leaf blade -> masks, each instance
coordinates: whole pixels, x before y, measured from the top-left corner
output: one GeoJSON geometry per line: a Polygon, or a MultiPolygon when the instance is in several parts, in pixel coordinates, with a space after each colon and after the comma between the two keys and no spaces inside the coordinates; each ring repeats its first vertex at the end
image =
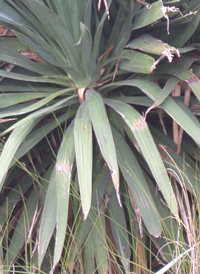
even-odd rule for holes
{"type": "Polygon", "coordinates": [[[111,175],[113,183],[115,188],[119,203],[121,204],[119,194],[119,172],[115,147],[113,138],[112,133],[108,119],[105,107],[102,98],[95,90],[91,89],[90,89],[86,91],[86,100],[90,115],[90,117],[98,143],[102,154],[111,172],[111,175]]]}
{"type": "Polygon", "coordinates": [[[178,212],[177,204],[174,193],[163,163],[160,156],[153,139],[148,128],[147,124],[145,120],[135,109],[128,105],[123,103],[116,100],[108,99],[104,99],[104,102],[114,109],[115,111],[119,113],[130,128],[140,148],[141,152],[147,163],[166,201],[175,216],[178,212]]]}
{"type": "Polygon", "coordinates": [[[63,136],[63,138],[58,152],[57,159],[55,167],[56,193],[57,197],[57,205],[56,224],[57,222],[56,229],[56,239],[57,239],[55,243],[53,263],[54,267],[56,266],[60,259],[63,248],[66,232],[67,222],[68,218],[69,196],[72,171],[74,156],[74,123],[72,122],[68,127],[63,136]],[[65,210],[66,214],[63,214],[63,207],[65,210]]]}
{"type": "Polygon", "coordinates": [[[86,219],[88,215],[91,206],[92,188],[92,128],[89,114],[86,102],[83,102],[79,108],[75,120],[74,133],[75,149],[77,168],[79,184],[81,198],[83,214],[84,214],[84,219],[86,219]]]}

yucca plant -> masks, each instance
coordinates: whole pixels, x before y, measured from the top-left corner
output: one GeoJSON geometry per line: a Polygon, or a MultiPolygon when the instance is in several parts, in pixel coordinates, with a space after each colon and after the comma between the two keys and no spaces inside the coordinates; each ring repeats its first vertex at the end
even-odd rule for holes
{"type": "MultiPolygon", "coordinates": [[[[184,160],[184,152],[179,148],[176,167],[171,162],[176,146],[174,142],[156,129],[158,119],[155,110],[166,113],[167,121],[171,125],[171,117],[198,145],[200,141],[200,132],[198,120],[183,102],[181,96],[174,98],[169,94],[179,86],[184,94],[186,88],[193,91],[195,96],[191,95],[192,104],[197,103],[200,97],[198,54],[194,56],[184,54],[198,49],[198,44],[182,47],[191,39],[199,24],[198,1],[174,3],[167,1],[157,1],[109,0],[104,2],[91,0],[0,0],[0,22],[16,36],[0,38],[1,82],[0,107],[1,133],[0,184],[2,202],[0,216],[2,231],[1,241],[2,245],[1,260],[5,273],[11,267],[22,272],[47,271],[59,269],[72,273],[72,271],[92,273],[97,269],[98,273],[127,273],[135,268],[137,254],[133,254],[132,245],[138,246],[137,236],[130,241],[127,224],[127,212],[131,212],[129,220],[136,218],[139,223],[139,235],[142,240],[142,221],[147,232],[156,238],[160,237],[164,224],[176,234],[177,228],[175,221],[170,225],[161,219],[171,215],[178,218],[178,204],[167,171],[184,168],[184,162],[191,173],[190,182],[186,183],[187,189],[198,194],[199,184],[195,179],[193,155],[189,155],[184,160]],[[189,69],[195,61],[193,72],[189,69]],[[156,188],[160,191],[156,197],[156,188]],[[165,207],[161,202],[161,198],[165,203],[165,207]],[[133,265],[129,261],[132,257],[133,265]]],[[[143,262],[138,271],[147,271],[147,265],[143,262]]],[[[155,242],[160,246],[166,243],[162,237],[155,242]]],[[[181,142],[180,137],[176,143],[180,147],[181,142]]],[[[132,233],[138,226],[136,221],[132,233]]]]}

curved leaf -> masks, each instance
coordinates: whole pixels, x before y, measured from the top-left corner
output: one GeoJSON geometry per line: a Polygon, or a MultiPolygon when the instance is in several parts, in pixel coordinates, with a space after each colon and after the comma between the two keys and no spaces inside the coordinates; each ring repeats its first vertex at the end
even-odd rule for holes
{"type": "Polygon", "coordinates": [[[144,222],[149,232],[156,237],[160,236],[161,232],[161,227],[158,214],[152,197],[150,192],[146,181],[140,166],[137,160],[129,147],[125,141],[117,131],[113,127],[112,129],[115,142],[116,146],[117,156],[120,168],[124,177],[126,180],[137,207],[138,207],[142,216],[144,222]]]}
{"type": "Polygon", "coordinates": [[[2,189],[6,174],[7,174],[9,166],[12,161],[14,156],[20,145],[29,133],[39,121],[42,118],[38,118],[34,120],[36,121],[26,122],[22,125],[18,126],[11,134],[5,144],[2,151],[0,158],[0,191],[2,189]]]}
{"type": "Polygon", "coordinates": [[[104,99],[104,102],[111,107],[117,112],[119,113],[130,128],[132,132],[136,139],[142,154],[146,161],[160,189],[167,203],[175,216],[178,212],[177,204],[173,190],[167,174],[163,163],[156,146],[146,123],[145,118],[140,115],[135,109],[128,105],[119,101],[110,99],[104,99]]]}

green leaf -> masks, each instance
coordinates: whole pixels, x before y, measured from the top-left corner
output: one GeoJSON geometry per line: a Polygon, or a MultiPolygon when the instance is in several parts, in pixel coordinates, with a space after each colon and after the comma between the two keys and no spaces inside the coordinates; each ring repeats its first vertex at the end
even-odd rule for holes
{"type": "Polygon", "coordinates": [[[77,54],[75,50],[74,44],[71,33],[69,31],[66,26],[59,17],[58,15],[53,12],[40,2],[41,1],[35,0],[36,1],[28,0],[22,0],[22,1],[38,19],[46,29],[52,36],[60,46],[63,52],[68,60],[71,67],[77,71],[79,71],[79,59],[77,54]]]}
{"type": "Polygon", "coordinates": [[[13,24],[14,25],[21,26],[19,27],[26,26],[28,28],[32,29],[32,25],[16,11],[7,4],[4,0],[0,0],[0,7],[1,5],[0,14],[0,21],[7,23],[11,25],[13,24]]]}
{"type": "Polygon", "coordinates": [[[163,11],[163,3],[159,1],[149,5],[147,3],[147,7],[142,8],[137,14],[133,23],[133,30],[139,29],[148,25],[149,25],[162,18],[164,14],[163,11]]]}
{"type": "Polygon", "coordinates": [[[167,203],[175,216],[178,212],[178,209],[174,193],[163,163],[158,151],[148,127],[144,117],[141,116],[135,109],[128,105],[119,101],[110,99],[104,99],[104,102],[111,107],[121,115],[124,120],[130,128],[138,144],[142,154],[146,161],[160,189],[167,203]]]}
{"type": "MultiPolygon", "coordinates": [[[[8,108],[2,111],[0,110],[0,118],[3,118],[8,116],[21,115],[37,110],[42,107],[46,105],[51,101],[57,97],[64,94],[74,90],[73,88],[71,89],[66,89],[55,92],[46,97],[49,93],[25,93],[15,94],[17,93],[12,94],[12,93],[0,95],[0,99],[2,100],[3,106],[6,105],[5,101],[8,101],[9,104],[16,104],[21,102],[30,100],[32,99],[45,97],[45,98],[40,100],[40,101],[27,106],[23,108],[22,104],[20,110],[15,110],[11,111],[8,108]]],[[[1,101],[0,103],[0,107],[1,109],[1,101]]]]}
{"type": "Polygon", "coordinates": [[[190,23],[185,27],[183,32],[181,32],[178,36],[177,35],[173,41],[171,41],[171,44],[176,47],[182,47],[191,37],[194,33],[196,29],[199,25],[200,17],[200,12],[198,11],[194,16],[194,17],[190,23]]]}
{"type": "MultiPolygon", "coordinates": [[[[59,75],[53,76],[41,76],[43,77],[31,76],[25,75],[18,73],[10,72],[2,70],[0,70],[0,76],[5,77],[11,79],[19,80],[22,81],[26,81],[42,83],[50,83],[59,84],[65,86],[69,86],[69,78],[66,76],[59,75]]],[[[73,73],[74,71],[72,70],[71,72],[73,73]]]]}
{"type": "Polygon", "coordinates": [[[80,23],[81,32],[81,36],[79,41],[76,45],[76,47],[80,48],[80,60],[84,75],[87,79],[91,79],[92,74],[95,68],[92,68],[91,65],[91,59],[92,41],[92,37],[90,31],[84,24],[80,23]]]}
{"type": "Polygon", "coordinates": [[[158,55],[163,55],[167,56],[167,51],[170,55],[171,51],[173,53],[177,53],[177,49],[176,48],[169,45],[170,44],[165,43],[161,40],[157,39],[152,36],[151,36],[148,34],[144,34],[128,43],[126,46],[126,48],[137,49],[146,52],[158,55]]]}
{"type": "Polygon", "coordinates": [[[178,83],[179,81],[179,79],[175,77],[171,76],[167,81],[160,94],[159,95],[159,96],[153,104],[147,111],[146,113],[147,113],[154,108],[159,106],[168,98],[170,94],[178,83]]]}
{"type": "MultiPolygon", "coordinates": [[[[1,92],[0,97],[0,109],[4,108],[6,108],[2,111],[7,110],[8,106],[12,106],[16,104],[20,104],[20,103],[40,98],[45,97],[49,94],[47,92],[39,93],[33,92],[31,93],[16,93],[2,94],[1,92]]],[[[8,116],[12,116],[12,113],[9,112],[8,116]]],[[[0,112],[1,113],[1,109],[0,112]]],[[[1,114],[0,115],[1,117],[1,114]]]]}
{"type": "MultiPolygon", "coordinates": [[[[33,216],[35,215],[36,220],[37,218],[39,213],[38,202],[38,197],[36,191],[33,191],[29,197],[27,202],[23,201],[24,203],[24,207],[21,213],[16,226],[10,242],[9,248],[6,255],[5,261],[11,266],[13,262],[16,257],[22,248],[25,243],[26,246],[28,242],[29,242],[32,235],[30,234],[29,236],[31,225],[33,230],[33,225],[35,225],[33,221],[33,216]]],[[[37,191],[39,191],[39,189],[37,186],[37,191]]]]}
{"type": "Polygon", "coordinates": [[[107,252],[105,252],[105,247],[107,247],[106,235],[106,231],[105,218],[103,210],[104,209],[104,205],[102,205],[100,209],[99,216],[94,224],[95,224],[92,233],[91,237],[92,235],[94,249],[96,265],[97,265],[98,273],[108,273],[108,267],[107,258],[108,260],[107,252]]]}
{"type": "Polygon", "coordinates": [[[186,82],[191,88],[195,94],[199,101],[200,101],[200,81],[198,77],[193,73],[190,71],[189,71],[182,66],[181,65],[172,63],[173,64],[163,64],[158,67],[159,74],[160,73],[164,73],[168,74],[173,75],[186,82]]]}
{"type": "Polygon", "coordinates": [[[93,225],[99,216],[99,209],[104,202],[103,199],[108,184],[111,179],[109,169],[105,165],[102,171],[97,178],[93,186],[92,199],[92,209],[91,209],[88,217],[85,221],[81,220],[79,225],[78,225],[74,235],[74,237],[76,241],[75,245],[71,247],[72,249],[70,253],[69,265],[71,265],[72,266],[77,252],[82,252],[82,244],[84,243],[89,231],[91,230],[93,225]]]}
{"type": "Polygon", "coordinates": [[[71,3],[69,4],[70,6],[70,12],[72,28],[74,40],[74,44],[76,44],[78,41],[80,37],[80,21],[81,21],[79,17],[80,8],[79,4],[79,0],[75,0],[71,1],[67,0],[71,3]]]}
{"type": "MultiPolygon", "coordinates": [[[[134,4],[133,1],[130,1],[130,4],[128,16],[127,15],[127,14],[122,11],[122,9],[119,10],[119,18],[117,18],[111,34],[110,36],[109,43],[108,42],[109,47],[113,46],[114,47],[111,52],[111,56],[115,55],[119,56],[124,48],[130,37],[132,29],[131,30],[132,25],[133,7],[134,4]],[[116,34],[117,32],[117,36],[116,34]],[[116,39],[117,37],[117,41],[116,39]]],[[[115,64],[116,66],[116,62],[112,61],[107,67],[106,73],[109,73],[113,67],[115,64]]]]}
{"type": "Polygon", "coordinates": [[[40,118],[38,118],[34,120],[36,121],[26,122],[22,125],[18,126],[11,134],[5,144],[2,151],[0,158],[0,191],[2,189],[6,174],[7,174],[9,166],[12,161],[14,156],[20,145],[26,137],[30,131],[34,128],[35,125],[39,122],[40,118]]]}
{"type": "Polygon", "coordinates": [[[70,2],[69,0],[65,1],[61,0],[56,0],[58,1],[54,1],[54,3],[56,7],[58,13],[60,17],[67,27],[71,34],[72,32],[73,34],[73,30],[71,16],[70,2]]]}
{"type": "Polygon", "coordinates": [[[14,34],[18,37],[21,42],[27,45],[33,49],[46,61],[54,66],[60,67],[59,66],[63,67],[67,66],[67,65],[66,61],[62,57],[56,50],[41,37],[37,34],[36,34],[32,31],[28,29],[26,31],[26,35],[23,34],[17,31],[14,31],[14,34]]]}
{"type": "MultiPolygon", "coordinates": [[[[92,66],[96,66],[95,65],[97,62],[99,57],[100,43],[100,42],[102,35],[104,24],[105,21],[107,17],[107,15],[106,11],[105,11],[101,19],[101,20],[98,25],[97,30],[95,34],[93,45],[91,57],[92,66]]],[[[108,8],[109,8],[111,4],[111,0],[108,0],[108,8]]],[[[98,18],[97,19],[98,21],[98,18]]]]}
{"type": "Polygon", "coordinates": [[[90,117],[99,146],[102,154],[111,172],[111,175],[112,179],[116,192],[118,200],[121,206],[121,204],[119,194],[119,173],[116,154],[112,133],[109,122],[104,104],[102,98],[95,90],[91,89],[90,89],[86,91],[86,100],[89,111],[90,117]]]}
{"type": "Polygon", "coordinates": [[[124,267],[126,271],[130,271],[129,267],[128,266],[128,260],[130,260],[131,254],[129,239],[128,230],[127,230],[125,213],[123,209],[124,208],[119,207],[119,206],[115,193],[113,193],[114,191],[110,194],[111,198],[108,204],[108,211],[110,222],[111,227],[114,239],[116,245],[116,249],[118,250],[120,257],[119,257],[122,262],[124,267]]]}
{"type": "Polygon", "coordinates": [[[56,227],[56,237],[54,254],[54,258],[53,262],[55,268],[60,259],[65,239],[66,234],[67,222],[68,218],[69,196],[71,179],[73,162],[74,158],[74,123],[72,122],[65,132],[57,155],[57,159],[55,167],[56,192],[57,198],[56,227]],[[63,214],[63,209],[65,210],[65,214],[63,214]]]}
{"type": "Polygon", "coordinates": [[[136,204],[139,209],[144,222],[149,232],[156,237],[159,237],[161,233],[161,228],[159,218],[153,199],[149,190],[148,185],[146,181],[140,166],[137,160],[132,152],[130,148],[120,134],[113,127],[113,134],[115,142],[117,154],[119,165],[123,175],[127,182],[129,188],[136,204]]]}
{"type": "Polygon", "coordinates": [[[22,43],[19,39],[10,37],[4,37],[0,38],[0,44],[5,44],[13,49],[17,50],[18,51],[22,50],[27,51],[28,49],[28,47],[22,43]]]}
{"type": "Polygon", "coordinates": [[[94,249],[92,235],[93,232],[91,230],[90,238],[89,236],[84,246],[83,250],[84,264],[86,273],[94,273],[95,271],[95,264],[94,260],[91,260],[91,258],[94,258],[94,249]]]}
{"type": "Polygon", "coordinates": [[[16,162],[16,161],[26,154],[29,151],[53,130],[57,127],[61,125],[62,123],[67,121],[70,117],[74,115],[75,111],[76,110],[72,109],[69,112],[64,114],[47,124],[43,126],[38,129],[31,132],[31,134],[29,134],[20,146],[16,153],[14,158],[9,167],[10,169],[16,162]]]}
{"type": "MultiPolygon", "coordinates": [[[[169,97],[159,106],[161,107],[190,135],[199,145],[200,143],[200,128],[199,124],[197,120],[191,112],[190,113],[191,116],[192,114],[193,120],[171,97],[169,97]]],[[[150,81],[143,79],[138,79],[136,80],[127,80],[120,82],[114,83],[106,86],[103,88],[108,88],[109,86],[113,88],[127,85],[128,86],[134,86],[140,89],[149,97],[154,101],[158,98],[162,90],[159,86],[155,84],[150,81]]],[[[130,104],[134,104],[135,102],[135,98],[133,97],[118,97],[118,101],[119,100],[125,101],[130,104]]]]}
{"type": "Polygon", "coordinates": [[[29,123],[40,117],[41,119],[46,115],[55,111],[61,108],[71,105],[72,102],[73,103],[73,98],[77,97],[75,95],[67,98],[63,99],[48,107],[40,109],[34,112],[27,116],[23,119],[17,122],[2,133],[0,135],[1,136],[6,134],[16,128],[20,126],[22,126],[23,127],[25,123],[29,122],[29,123]],[[70,104],[70,98],[72,101],[70,104]]]}
{"type": "Polygon", "coordinates": [[[84,219],[86,219],[88,215],[91,206],[92,188],[92,129],[90,117],[86,102],[83,102],[79,108],[75,119],[74,134],[75,145],[75,149],[77,168],[79,185],[82,205],[83,215],[84,213],[84,219]]]}
{"type": "Polygon", "coordinates": [[[46,179],[46,185],[48,182],[48,187],[46,195],[45,200],[44,206],[42,214],[40,227],[39,232],[38,255],[38,264],[40,268],[44,258],[47,248],[51,239],[55,228],[56,222],[57,197],[56,192],[56,174],[55,167],[51,175],[50,180],[46,179]]]}
{"type": "Polygon", "coordinates": [[[124,50],[121,57],[119,67],[122,71],[123,70],[130,72],[142,73],[146,74],[150,74],[154,68],[154,65],[155,59],[146,54],[141,53],[136,51],[130,50],[124,50]]]}
{"type": "Polygon", "coordinates": [[[15,65],[20,66],[29,70],[32,71],[37,72],[35,73],[48,76],[56,74],[53,72],[42,64],[43,63],[37,62],[35,62],[30,60],[10,47],[4,43],[1,42],[0,45],[0,60],[5,62],[14,64],[15,65]]]}

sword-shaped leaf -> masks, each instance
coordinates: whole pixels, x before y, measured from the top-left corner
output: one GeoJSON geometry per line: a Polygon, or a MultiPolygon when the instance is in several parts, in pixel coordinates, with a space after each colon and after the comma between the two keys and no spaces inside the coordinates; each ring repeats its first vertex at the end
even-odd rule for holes
{"type": "Polygon", "coordinates": [[[184,32],[183,30],[177,37],[176,35],[175,39],[170,43],[176,47],[182,47],[191,37],[194,33],[196,29],[199,25],[200,16],[200,12],[196,12],[198,13],[194,14],[194,17],[188,25],[184,28],[184,32]]]}
{"type": "Polygon", "coordinates": [[[45,200],[44,206],[41,219],[41,223],[39,231],[38,255],[38,264],[40,268],[46,252],[46,251],[54,231],[56,223],[56,206],[57,202],[56,189],[56,172],[54,167],[54,169],[49,180],[49,184],[46,195],[45,200]]]}
{"type": "Polygon", "coordinates": [[[12,63],[13,64],[27,69],[41,75],[45,75],[48,76],[56,74],[52,72],[51,69],[48,69],[48,66],[46,66],[40,62],[35,62],[30,60],[7,45],[1,41],[0,44],[0,60],[8,63],[12,63]]]}
{"type": "Polygon", "coordinates": [[[83,102],[79,108],[75,119],[74,134],[75,145],[75,149],[77,168],[79,185],[82,205],[83,215],[84,213],[84,219],[86,219],[88,215],[91,206],[92,188],[92,129],[90,117],[88,109],[86,102],[83,102]]]}
{"type": "Polygon", "coordinates": [[[163,163],[157,148],[155,144],[144,117],[143,117],[133,108],[129,105],[119,101],[110,99],[104,99],[104,102],[111,107],[121,115],[124,120],[130,128],[139,146],[140,150],[148,165],[162,193],[167,203],[174,214],[178,214],[178,209],[177,204],[173,190],[167,174],[163,163]]]}
{"type": "Polygon", "coordinates": [[[66,26],[58,15],[56,14],[39,1],[37,1],[23,0],[23,2],[38,19],[59,45],[63,53],[67,58],[71,67],[72,67],[77,71],[79,71],[79,62],[78,55],[75,49],[74,44],[71,33],[69,31],[66,26]]]}
{"type": "Polygon", "coordinates": [[[82,66],[84,69],[84,74],[87,79],[91,79],[91,76],[94,69],[92,69],[91,57],[92,43],[92,38],[90,30],[84,25],[85,24],[80,23],[81,32],[81,36],[79,41],[76,45],[77,48],[80,49],[80,59],[82,66]]]}
{"type": "Polygon", "coordinates": [[[56,229],[56,237],[54,255],[54,267],[56,266],[60,259],[65,239],[66,231],[68,216],[69,196],[70,188],[71,175],[74,157],[74,123],[72,122],[65,132],[58,152],[57,159],[55,167],[55,173],[56,187],[57,201],[56,224],[57,222],[56,229]],[[64,208],[65,214],[62,213],[64,208]]]}
{"type": "Polygon", "coordinates": [[[111,194],[111,198],[108,204],[108,211],[110,222],[111,227],[114,239],[116,245],[116,249],[118,250],[120,259],[126,270],[126,271],[130,271],[129,264],[129,262],[131,255],[130,245],[129,238],[126,221],[125,213],[123,208],[120,208],[113,188],[113,190],[111,194]]]}
{"type": "MultiPolygon", "coordinates": [[[[0,109],[5,108],[7,109],[8,106],[12,106],[18,104],[22,105],[19,103],[25,102],[31,100],[38,99],[38,98],[40,99],[49,95],[48,92],[37,93],[35,92],[28,93],[22,92],[24,93],[1,93],[0,96],[0,109]]],[[[11,116],[13,115],[9,113],[9,116],[11,116]]],[[[48,96],[50,96],[52,96],[52,93],[51,95],[48,96]]],[[[5,111],[5,109],[2,110],[5,111]]]]}
{"type": "Polygon", "coordinates": [[[119,132],[112,127],[114,139],[116,147],[118,162],[123,175],[126,180],[137,207],[139,208],[143,220],[149,232],[157,238],[161,232],[161,228],[159,219],[155,205],[144,176],[140,166],[137,160],[128,145],[125,141],[123,137],[118,133],[119,132]]]}
{"type": "MultiPolygon", "coordinates": [[[[25,75],[18,73],[11,72],[5,71],[1,69],[0,72],[0,76],[7,78],[12,79],[23,81],[28,81],[40,83],[50,83],[59,84],[64,86],[68,86],[69,84],[68,77],[66,76],[61,75],[51,76],[41,76],[41,77],[25,75]]],[[[72,73],[74,73],[75,72],[78,77],[78,72],[77,74],[74,70],[72,73]]]]}
{"type": "Polygon", "coordinates": [[[21,125],[16,128],[11,134],[5,144],[2,151],[0,158],[0,191],[2,189],[6,174],[7,174],[9,166],[12,161],[14,156],[20,145],[24,140],[29,133],[31,131],[41,118],[37,118],[37,119],[27,122],[25,122],[21,125]]]}
{"type": "Polygon", "coordinates": [[[95,222],[95,224],[93,228],[91,236],[93,240],[94,252],[95,259],[98,271],[98,273],[108,273],[108,265],[107,261],[108,257],[106,250],[107,245],[106,236],[106,226],[105,221],[104,210],[103,210],[105,205],[102,205],[100,209],[99,210],[99,216],[95,222]]]}
{"type": "Polygon", "coordinates": [[[70,99],[72,99],[77,96],[75,95],[76,96],[71,96],[67,98],[61,100],[52,105],[48,106],[49,107],[43,108],[38,110],[33,113],[32,113],[24,118],[25,119],[20,120],[7,129],[7,130],[0,134],[0,136],[4,135],[11,131],[20,126],[23,126],[24,124],[29,122],[29,123],[40,117],[41,119],[46,116],[46,115],[55,111],[63,107],[66,107],[67,105],[71,105],[71,103],[73,104],[74,102],[69,103],[70,99]]]}
{"type": "Polygon", "coordinates": [[[90,211],[89,216],[84,222],[81,218],[81,220],[75,231],[74,237],[76,240],[76,244],[71,247],[71,251],[69,255],[69,265],[72,265],[77,252],[81,252],[82,248],[82,244],[84,243],[87,236],[93,225],[99,217],[99,209],[102,209],[102,205],[104,201],[103,197],[106,191],[108,184],[111,180],[109,169],[105,165],[102,171],[97,178],[93,186],[92,199],[92,208],[90,211]]]}
{"type": "Polygon", "coordinates": [[[95,134],[102,154],[111,172],[111,175],[113,183],[114,184],[118,200],[121,206],[121,204],[119,194],[119,170],[118,168],[116,152],[114,143],[111,128],[108,119],[104,103],[102,98],[95,90],[91,89],[90,89],[86,91],[86,100],[90,115],[90,119],[91,119],[95,134]]]}

